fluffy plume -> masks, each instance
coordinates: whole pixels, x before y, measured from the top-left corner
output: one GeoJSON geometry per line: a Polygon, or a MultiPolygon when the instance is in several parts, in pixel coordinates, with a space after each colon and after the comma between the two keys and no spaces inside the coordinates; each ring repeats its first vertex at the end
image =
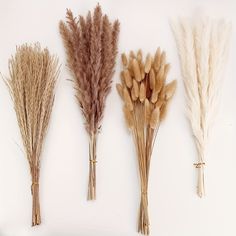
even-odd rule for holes
{"type": "Polygon", "coordinates": [[[9,68],[10,78],[6,80],[7,85],[9,89],[12,98],[25,151],[29,163],[32,180],[32,185],[31,187],[33,203],[32,214],[32,226],[41,224],[39,197],[39,183],[40,159],[43,143],[49,122],[54,100],[54,90],[59,71],[58,66],[58,61],[56,57],[50,55],[48,49],[42,49],[38,43],[32,46],[26,44],[16,48],[16,54],[9,61],[9,68]]]}
{"type": "MultiPolygon", "coordinates": [[[[111,89],[112,77],[114,73],[114,69],[117,52],[117,46],[119,30],[119,23],[117,20],[113,23],[110,22],[107,15],[102,14],[101,8],[98,4],[94,11],[93,15],[89,12],[86,18],[82,16],[75,18],[70,10],[67,10],[66,16],[67,20],[66,23],[60,21],[60,32],[64,42],[67,56],[67,64],[73,75],[76,92],[76,96],[80,105],[85,121],[86,129],[90,137],[90,153],[88,199],[93,201],[96,197],[96,141],[98,132],[100,127],[104,112],[106,98],[111,89]]],[[[132,80],[125,82],[130,82],[132,85],[132,80]]]]}
{"type": "Polygon", "coordinates": [[[182,19],[172,23],[172,28],[176,39],[181,65],[186,94],[187,108],[187,114],[190,122],[198,153],[198,161],[196,165],[198,169],[198,176],[197,193],[201,198],[204,194],[204,173],[205,155],[208,141],[208,137],[213,119],[216,113],[219,101],[218,100],[222,78],[222,73],[225,65],[228,52],[229,40],[231,25],[223,20],[211,20],[207,18],[203,18],[194,23],[191,19],[182,19]]]}

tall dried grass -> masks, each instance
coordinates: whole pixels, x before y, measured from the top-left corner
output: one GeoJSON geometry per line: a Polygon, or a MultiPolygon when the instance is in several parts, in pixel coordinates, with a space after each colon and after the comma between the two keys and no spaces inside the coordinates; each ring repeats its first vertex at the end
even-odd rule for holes
{"type": "Polygon", "coordinates": [[[102,14],[101,8],[98,4],[94,11],[93,15],[89,12],[86,18],[82,16],[75,18],[70,10],[67,10],[66,16],[67,20],[66,23],[60,21],[60,32],[63,39],[67,57],[67,64],[73,76],[77,99],[80,105],[85,121],[85,126],[90,138],[89,149],[89,173],[88,196],[88,200],[92,200],[96,199],[96,161],[97,163],[96,150],[97,137],[101,126],[101,122],[103,117],[106,99],[111,89],[112,77],[114,73],[115,60],[117,53],[117,45],[119,30],[119,23],[117,20],[113,23],[110,22],[107,16],[102,14]]]}
{"type": "Polygon", "coordinates": [[[9,68],[10,78],[6,80],[6,82],[13,100],[15,110],[26,155],[29,163],[32,180],[32,184],[31,189],[33,202],[32,215],[32,226],[39,225],[41,222],[40,212],[39,189],[40,157],[44,140],[48,126],[54,100],[54,90],[57,77],[59,73],[58,60],[55,56],[50,56],[48,49],[42,49],[38,43],[32,46],[25,44],[16,48],[16,53],[9,61],[9,68]]]}
{"type": "Polygon", "coordinates": [[[141,186],[141,197],[138,228],[138,231],[145,235],[149,234],[148,198],[148,184],[150,164],[152,152],[154,146],[155,140],[160,124],[166,116],[167,108],[174,94],[176,87],[176,80],[166,84],[166,80],[170,67],[170,66],[166,61],[166,53],[158,49],[153,59],[148,53],[145,62],[143,62],[143,56],[141,50],[136,54],[131,51],[129,58],[128,60],[126,54],[122,54],[122,60],[124,69],[121,73],[121,84],[117,84],[117,90],[124,103],[123,111],[127,125],[132,133],[137,152],[137,157],[138,161],[141,186]]]}
{"type": "Polygon", "coordinates": [[[198,161],[195,165],[198,171],[197,192],[198,196],[201,197],[205,194],[204,179],[204,172],[205,158],[207,149],[208,137],[215,117],[219,102],[219,96],[222,83],[222,73],[225,66],[228,52],[230,31],[231,31],[231,25],[223,20],[211,20],[208,18],[203,18],[193,23],[192,19],[182,19],[171,23],[176,40],[178,48],[186,94],[187,108],[187,113],[191,126],[198,153],[198,161]]]}

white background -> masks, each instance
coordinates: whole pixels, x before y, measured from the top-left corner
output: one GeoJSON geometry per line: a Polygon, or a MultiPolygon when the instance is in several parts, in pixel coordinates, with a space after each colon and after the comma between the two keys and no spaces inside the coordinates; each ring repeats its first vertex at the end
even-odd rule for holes
{"type": "MultiPolygon", "coordinates": [[[[119,18],[121,25],[119,52],[141,49],[145,52],[153,52],[159,46],[167,51],[167,57],[172,66],[168,79],[178,79],[178,89],[170,107],[168,116],[161,126],[152,157],[149,192],[149,209],[151,221],[151,235],[168,236],[236,236],[236,230],[236,113],[236,96],[235,31],[236,21],[235,8],[236,4],[234,0],[178,0],[148,0],[124,0],[114,1],[102,0],[101,4],[104,12],[113,20],[119,18]],[[170,18],[203,13],[215,17],[221,16],[227,18],[233,22],[233,30],[229,60],[226,69],[220,109],[211,136],[208,154],[206,158],[206,198],[200,199],[195,195],[196,173],[193,164],[196,159],[196,152],[188,122],[185,116],[185,104],[183,87],[175,42],[168,22],[170,18]]],[[[34,42],[38,41],[59,56],[62,67],[56,90],[56,99],[42,157],[40,188],[42,226],[31,228],[31,209],[30,178],[28,164],[24,155],[21,140],[12,102],[3,81],[0,81],[0,236],[135,236],[139,203],[139,183],[135,151],[132,139],[126,128],[123,117],[121,102],[114,88],[115,83],[119,81],[119,73],[121,68],[119,56],[117,63],[112,92],[108,98],[102,128],[98,143],[97,202],[86,202],[88,171],[88,141],[80,111],[75,99],[72,85],[67,79],[71,78],[65,65],[66,60],[63,46],[58,30],[59,19],[65,19],[66,8],[71,8],[74,13],[85,14],[96,6],[97,1],[67,0],[0,0],[0,70],[3,75],[8,76],[8,59],[15,51],[15,46],[27,42],[34,42]]]]}

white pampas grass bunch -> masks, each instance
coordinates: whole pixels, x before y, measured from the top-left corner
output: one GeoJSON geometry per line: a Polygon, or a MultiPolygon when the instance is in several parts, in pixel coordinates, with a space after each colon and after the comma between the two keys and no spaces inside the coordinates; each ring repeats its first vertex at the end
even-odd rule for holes
{"type": "Polygon", "coordinates": [[[203,17],[194,22],[192,19],[181,19],[171,22],[172,29],[174,33],[178,49],[181,65],[183,79],[186,93],[187,107],[187,113],[191,126],[198,153],[198,160],[196,164],[194,164],[198,171],[197,193],[200,198],[205,194],[204,182],[204,172],[205,158],[209,134],[217,109],[219,102],[219,98],[223,75],[222,74],[226,63],[229,45],[229,41],[231,30],[231,24],[222,19],[215,19],[215,20],[203,17]]]}

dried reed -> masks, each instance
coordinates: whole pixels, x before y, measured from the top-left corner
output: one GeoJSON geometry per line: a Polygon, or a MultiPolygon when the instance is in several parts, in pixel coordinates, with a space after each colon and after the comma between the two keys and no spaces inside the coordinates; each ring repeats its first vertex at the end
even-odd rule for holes
{"type": "Polygon", "coordinates": [[[149,234],[148,198],[148,182],[151,156],[156,137],[161,121],[165,118],[168,105],[176,89],[176,82],[175,80],[168,84],[166,84],[166,80],[170,65],[166,63],[166,56],[165,52],[158,49],[153,59],[150,55],[147,55],[145,62],[143,62],[143,57],[140,49],[136,55],[131,51],[130,55],[128,60],[126,55],[122,53],[122,60],[124,69],[121,73],[121,84],[117,84],[117,90],[119,94],[124,102],[124,107],[123,109],[126,122],[133,136],[137,152],[141,186],[141,199],[139,216],[138,231],[145,235],[149,234]]]}
{"type": "Polygon", "coordinates": [[[111,89],[112,77],[114,73],[115,60],[117,53],[117,45],[119,30],[119,22],[116,20],[112,25],[107,16],[102,14],[101,8],[98,4],[92,16],[90,11],[85,19],[83,16],[79,16],[79,19],[75,18],[70,10],[67,10],[66,19],[67,17],[67,24],[61,21],[60,24],[60,32],[63,39],[67,55],[67,61],[69,68],[73,75],[76,92],[76,96],[80,105],[85,121],[85,126],[90,138],[89,147],[89,173],[88,196],[88,200],[96,200],[96,161],[97,163],[96,150],[97,137],[101,126],[101,121],[103,117],[106,99],[111,89]]]}
{"type": "Polygon", "coordinates": [[[229,38],[231,29],[231,25],[223,20],[211,20],[207,18],[204,18],[194,23],[189,19],[183,19],[178,22],[172,22],[172,27],[176,40],[182,67],[182,73],[186,92],[187,110],[189,120],[191,124],[194,139],[196,144],[198,155],[198,160],[196,164],[194,164],[198,171],[197,190],[198,197],[202,197],[205,193],[204,180],[204,173],[205,159],[209,133],[216,113],[219,101],[219,95],[222,79],[222,74],[226,61],[229,43],[229,38]]]}
{"type": "Polygon", "coordinates": [[[39,191],[40,158],[44,138],[47,130],[54,100],[54,88],[59,71],[57,58],[50,55],[48,49],[42,49],[38,43],[32,46],[25,44],[16,48],[16,54],[9,61],[9,68],[10,78],[6,80],[6,82],[13,100],[15,110],[26,155],[29,163],[32,181],[31,190],[33,203],[32,212],[32,226],[39,225],[41,222],[40,210],[39,191]]]}

